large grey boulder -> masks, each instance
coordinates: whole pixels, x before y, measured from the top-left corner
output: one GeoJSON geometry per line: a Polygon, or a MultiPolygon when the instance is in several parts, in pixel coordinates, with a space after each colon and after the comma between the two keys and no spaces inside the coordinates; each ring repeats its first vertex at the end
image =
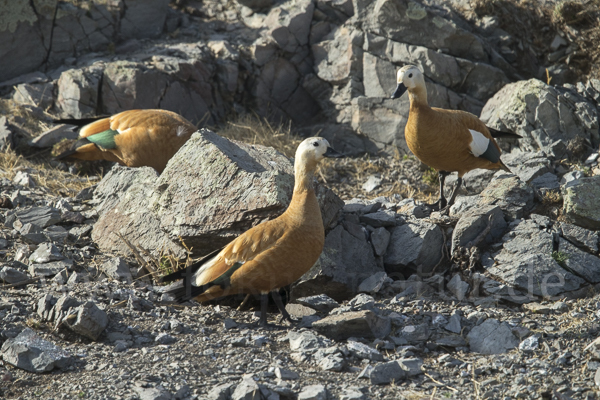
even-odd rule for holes
{"type": "Polygon", "coordinates": [[[120,25],[120,34],[126,38],[151,38],[159,36],[163,31],[166,17],[168,12],[169,0],[124,0],[124,13],[120,25]]]}
{"type": "Polygon", "coordinates": [[[101,76],[101,70],[97,68],[93,70],[72,69],[63,72],[58,81],[58,91],[57,106],[61,111],[61,116],[65,118],[83,118],[96,116],[98,112],[98,94],[100,86],[101,76]]]}
{"type": "Polygon", "coordinates": [[[279,6],[272,8],[264,21],[264,25],[267,29],[266,35],[280,47],[284,51],[291,53],[295,53],[300,46],[307,45],[311,22],[314,9],[314,3],[310,0],[294,0],[283,3],[279,6]]]}
{"type": "Polygon", "coordinates": [[[339,225],[326,235],[323,252],[313,267],[296,283],[292,286],[291,297],[298,298],[320,294],[325,294],[339,301],[349,298],[358,292],[359,285],[368,277],[384,270],[376,261],[372,247],[364,237],[360,238],[349,233],[342,225],[339,225]]]}
{"type": "Polygon", "coordinates": [[[94,199],[99,217],[93,228],[91,236],[99,248],[120,254],[130,254],[130,249],[118,235],[121,235],[138,247],[152,251],[155,256],[159,255],[161,251],[170,252],[179,257],[185,256],[184,249],[170,239],[168,234],[162,231],[160,227],[160,221],[151,211],[155,185],[158,175],[154,169],[149,167],[137,168],[130,168],[114,166],[98,185],[94,193],[94,199]]]}
{"type": "MultiPolygon", "coordinates": [[[[594,147],[598,147],[600,140],[597,109],[592,103],[579,94],[550,86],[537,79],[530,79],[509,84],[504,87],[486,103],[480,118],[490,126],[502,130],[507,130],[520,134],[524,138],[517,141],[515,145],[525,151],[543,150],[549,154],[555,153],[554,146],[555,141],[561,141],[567,144],[576,142],[578,138],[588,140],[594,147]]],[[[564,154],[553,154],[561,158],[564,154]]]]}
{"type": "Polygon", "coordinates": [[[256,84],[253,89],[253,93],[256,97],[256,102],[257,110],[264,115],[273,115],[273,118],[282,118],[289,119],[300,124],[304,124],[313,119],[318,112],[318,107],[313,99],[301,85],[301,76],[296,66],[289,60],[283,57],[278,57],[271,60],[261,69],[259,79],[256,80],[256,84]]]}
{"type": "MultiPolygon", "coordinates": [[[[121,234],[134,245],[142,247],[157,256],[164,250],[180,256],[185,255],[180,239],[198,255],[207,253],[224,245],[249,228],[279,215],[286,209],[291,199],[294,184],[292,163],[289,159],[271,148],[229,141],[208,130],[202,130],[193,135],[190,139],[170,161],[160,176],[146,168],[132,169],[117,166],[103,180],[94,191],[94,199],[98,204],[99,218],[92,232],[92,238],[101,249],[129,254],[129,248],[116,234],[121,234]]],[[[317,196],[321,206],[324,225],[329,227],[344,203],[330,190],[320,185],[317,189],[317,196]]]]}
{"type": "Polygon", "coordinates": [[[94,302],[88,301],[73,310],[73,314],[68,315],[75,317],[72,319],[67,317],[63,321],[67,326],[68,328],[77,333],[96,341],[100,335],[108,325],[108,317],[105,311],[100,309],[94,302]]]}
{"type": "Polygon", "coordinates": [[[315,59],[314,66],[315,71],[318,77],[326,82],[335,83],[342,83],[347,81],[353,77],[362,73],[362,32],[346,26],[342,26],[335,29],[318,43],[312,45],[312,52],[315,59]]]}
{"type": "Polygon", "coordinates": [[[442,251],[444,240],[441,229],[435,224],[421,220],[411,220],[392,229],[389,244],[384,259],[386,270],[391,277],[406,273],[409,271],[416,271],[420,274],[425,274],[430,273],[442,258],[442,251]]]}

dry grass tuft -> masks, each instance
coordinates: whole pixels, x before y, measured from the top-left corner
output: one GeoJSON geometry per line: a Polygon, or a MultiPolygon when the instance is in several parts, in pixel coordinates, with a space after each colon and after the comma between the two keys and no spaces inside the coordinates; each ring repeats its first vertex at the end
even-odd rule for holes
{"type": "Polygon", "coordinates": [[[554,205],[561,204],[563,200],[560,192],[556,191],[549,191],[545,193],[542,199],[542,203],[545,205],[554,205]]]}
{"type": "Polygon", "coordinates": [[[284,124],[276,125],[271,123],[265,118],[250,114],[246,114],[236,119],[234,122],[228,122],[226,126],[215,131],[221,136],[231,139],[253,144],[268,146],[272,147],[289,157],[293,157],[297,147],[303,139],[292,132],[291,124],[282,125],[284,124]]]}
{"type": "Polygon", "coordinates": [[[57,169],[53,167],[47,162],[41,161],[35,163],[28,160],[14,151],[10,149],[0,153],[0,177],[12,180],[18,171],[26,171],[35,180],[37,185],[45,188],[52,194],[58,196],[73,196],[83,189],[92,185],[96,182],[98,178],[90,177],[82,178],[57,169]]]}
{"type": "MultiPolygon", "coordinates": [[[[16,103],[12,100],[8,99],[0,99],[0,116],[5,115],[9,117],[9,121],[19,129],[19,133],[26,137],[27,140],[34,138],[38,134],[51,128],[51,125],[43,120],[41,116],[32,111],[32,107],[16,103]]],[[[48,114],[43,114],[47,117],[48,117],[48,114]]],[[[32,104],[31,106],[36,106],[32,104]]]]}

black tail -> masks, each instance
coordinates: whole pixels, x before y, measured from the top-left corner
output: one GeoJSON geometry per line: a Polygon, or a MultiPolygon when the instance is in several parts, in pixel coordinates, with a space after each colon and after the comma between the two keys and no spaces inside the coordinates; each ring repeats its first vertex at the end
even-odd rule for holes
{"type": "Polygon", "coordinates": [[[54,157],[55,160],[59,160],[66,159],[70,156],[76,153],[79,148],[85,145],[92,143],[86,138],[81,138],[71,145],[70,149],[54,157]]]}
{"type": "Polygon", "coordinates": [[[189,300],[203,293],[211,287],[217,285],[217,280],[213,281],[201,286],[193,286],[193,277],[195,273],[201,266],[220,252],[224,248],[220,248],[213,251],[196,262],[187,267],[165,276],[161,277],[161,282],[170,282],[177,281],[165,287],[162,292],[173,296],[177,302],[181,303],[189,300]]]}
{"type": "Polygon", "coordinates": [[[97,116],[99,117],[81,118],[79,119],[75,118],[55,119],[54,118],[53,123],[60,124],[66,124],[73,125],[78,127],[82,127],[98,120],[103,119],[108,117],[110,116],[97,116]]]}
{"type": "Polygon", "coordinates": [[[202,265],[215,256],[221,251],[223,250],[223,248],[219,248],[206,255],[191,265],[185,268],[179,270],[167,275],[161,277],[161,282],[166,283],[185,278],[191,271],[192,274],[196,272],[202,265]]]}
{"type": "Polygon", "coordinates": [[[183,278],[183,279],[171,284],[171,285],[165,287],[162,291],[162,293],[168,294],[174,297],[176,302],[181,303],[190,300],[203,293],[211,287],[217,285],[217,283],[211,282],[207,284],[200,286],[193,286],[192,283],[193,276],[193,272],[183,278]]]}
{"type": "Polygon", "coordinates": [[[511,132],[500,131],[496,129],[488,127],[487,127],[490,133],[493,138],[508,138],[519,139],[523,137],[519,135],[511,132]]]}

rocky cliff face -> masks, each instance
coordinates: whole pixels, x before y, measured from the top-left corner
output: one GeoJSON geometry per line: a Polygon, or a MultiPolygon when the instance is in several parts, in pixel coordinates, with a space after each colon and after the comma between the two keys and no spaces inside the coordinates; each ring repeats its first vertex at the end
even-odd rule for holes
{"type": "MultiPolygon", "coordinates": [[[[343,140],[359,135],[353,142],[356,151],[399,150],[406,154],[403,130],[408,111],[406,102],[387,100],[395,85],[395,69],[407,63],[417,64],[426,74],[431,105],[480,113],[486,101],[509,82],[525,77],[546,78],[543,66],[551,66],[551,61],[529,57],[528,69],[518,68],[522,63],[521,52],[541,53],[551,49],[527,40],[509,48],[506,44],[516,40],[491,17],[466,19],[470,9],[457,8],[462,14],[439,3],[393,0],[372,2],[291,0],[283,2],[262,2],[180,1],[170,4],[165,0],[147,1],[121,0],[112,2],[91,1],[75,2],[37,1],[19,6],[7,1],[0,32],[6,38],[0,48],[0,81],[5,90],[17,85],[14,100],[42,107],[62,117],[79,118],[112,113],[131,108],[164,108],[180,113],[195,123],[207,124],[222,123],[231,111],[250,110],[275,120],[290,120],[309,129],[316,125],[332,139],[343,140]]],[[[551,47],[554,51],[572,52],[569,41],[558,34],[551,47]]]]}

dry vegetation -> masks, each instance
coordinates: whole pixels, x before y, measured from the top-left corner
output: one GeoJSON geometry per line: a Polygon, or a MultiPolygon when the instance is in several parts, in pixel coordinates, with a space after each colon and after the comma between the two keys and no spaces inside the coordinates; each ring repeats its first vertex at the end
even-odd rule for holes
{"type": "Polygon", "coordinates": [[[23,156],[18,154],[12,149],[0,153],[0,178],[6,178],[12,180],[19,171],[27,172],[35,181],[41,190],[48,190],[50,194],[57,196],[75,196],[79,191],[96,183],[100,178],[96,176],[80,177],[53,167],[50,163],[38,159],[28,160],[23,156]]]}
{"type": "MultiPolygon", "coordinates": [[[[430,202],[437,187],[437,174],[432,178],[427,168],[413,157],[403,157],[397,152],[394,157],[373,157],[366,155],[359,157],[336,159],[327,159],[320,163],[317,174],[322,181],[344,199],[399,195],[404,198],[411,197],[430,202]],[[361,187],[371,174],[382,178],[381,187],[369,194],[361,187]]],[[[272,147],[289,157],[293,157],[297,146],[304,139],[295,134],[290,124],[281,125],[273,124],[261,117],[247,114],[236,118],[225,126],[214,130],[220,135],[232,139],[254,144],[258,144],[272,147]]]]}

